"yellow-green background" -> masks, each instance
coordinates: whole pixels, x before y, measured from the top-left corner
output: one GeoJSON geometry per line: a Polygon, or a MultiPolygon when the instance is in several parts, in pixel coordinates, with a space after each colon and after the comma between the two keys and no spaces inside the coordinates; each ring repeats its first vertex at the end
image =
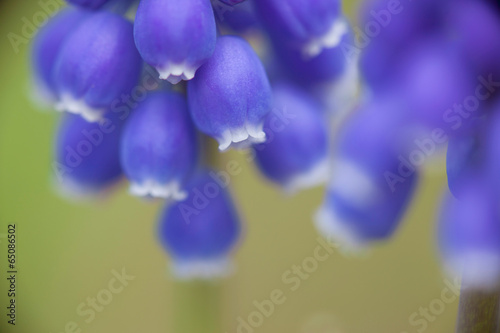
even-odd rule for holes
{"type": "MultiPolygon", "coordinates": [[[[146,332],[150,333],[173,332],[174,317],[182,312],[196,322],[201,316],[194,308],[191,312],[181,307],[186,287],[175,285],[167,273],[167,257],[155,238],[156,217],[161,204],[144,202],[129,196],[123,184],[113,196],[98,202],[79,203],[67,201],[55,193],[50,183],[51,167],[51,145],[57,119],[56,113],[37,112],[28,98],[28,46],[20,45],[21,53],[15,54],[7,38],[9,32],[20,34],[23,15],[29,19],[40,9],[35,0],[0,1],[0,235],[7,233],[7,224],[14,223],[18,226],[18,269],[17,326],[6,325],[6,241],[0,238],[0,332],[47,333],[63,332],[65,323],[75,320],[85,332],[146,332]],[[75,312],[77,305],[107,286],[112,270],[123,268],[136,278],[88,325],[75,312]]],[[[236,256],[238,271],[222,285],[222,332],[235,332],[237,316],[246,317],[254,309],[252,301],[268,298],[271,291],[277,288],[285,290],[287,299],[255,332],[268,333],[284,332],[345,333],[377,332],[384,333],[417,332],[408,322],[410,314],[439,297],[445,286],[436,253],[434,220],[445,183],[441,160],[424,176],[417,197],[400,229],[391,241],[377,246],[367,257],[359,259],[335,253],[292,293],[280,278],[283,272],[312,254],[316,244],[316,234],[310,217],[321,201],[322,189],[316,189],[288,198],[260,178],[254,167],[246,163],[241,155],[230,152],[224,159],[237,159],[243,166],[242,174],[232,178],[231,184],[246,224],[245,239],[236,256]]],[[[458,301],[454,301],[434,322],[430,322],[426,332],[449,332],[453,330],[458,301]]],[[[347,5],[352,14],[355,3],[351,2],[347,5]]]]}

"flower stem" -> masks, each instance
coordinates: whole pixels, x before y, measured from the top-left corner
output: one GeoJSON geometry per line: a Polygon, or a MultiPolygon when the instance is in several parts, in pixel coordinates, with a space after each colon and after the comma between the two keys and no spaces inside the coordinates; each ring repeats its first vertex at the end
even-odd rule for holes
{"type": "MultiPolygon", "coordinates": [[[[173,333],[218,333],[222,332],[222,313],[221,309],[224,280],[191,280],[187,281],[175,281],[173,288],[174,329],[173,333]]],[[[216,141],[205,136],[201,137],[204,156],[202,157],[205,165],[216,169],[221,163],[221,158],[216,141]]]]}
{"type": "Polygon", "coordinates": [[[475,290],[463,289],[461,290],[457,322],[457,333],[495,333],[499,332],[499,312],[500,290],[492,292],[487,292],[475,290]]]}
{"type": "Polygon", "coordinates": [[[221,324],[222,320],[221,303],[221,296],[222,286],[220,282],[214,281],[177,281],[174,286],[174,317],[173,321],[175,333],[218,333],[222,332],[221,324]]]}

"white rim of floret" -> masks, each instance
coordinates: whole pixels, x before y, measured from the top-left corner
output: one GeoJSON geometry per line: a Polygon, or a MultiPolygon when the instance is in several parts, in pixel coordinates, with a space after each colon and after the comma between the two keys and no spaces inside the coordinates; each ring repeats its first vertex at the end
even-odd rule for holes
{"type": "Polygon", "coordinates": [[[106,109],[102,108],[95,108],[90,106],[82,99],[76,99],[69,94],[63,94],[58,101],[55,106],[56,110],[63,112],[67,112],[80,115],[86,120],[90,122],[96,122],[102,119],[103,114],[105,113],[106,109]]]}
{"type": "Polygon", "coordinates": [[[110,186],[101,189],[78,182],[66,177],[62,181],[55,176],[52,180],[54,191],[61,197],[67,200],[75,202],[89,201],[97,201],[102,200],[107,198],[108,194],[112,192],[121,182],[117,182],[117,184],[110,184],[110,186]]]}
{"type": "Polygon", "coordinates": [[[235,128],[228,129],[224,131],[218,139],[220,151],[225,151],[230,148],[241,149],[245,149],[249,147],[253,144],[261,143],[265,142],[266,138],[266,134],[263,130],[263,123],[257,124],[246,123],[243,127],[235,128]]]}
{"type": "Polygon", "coordinates": [[[364,206],[370,204],[373,200],[382,195],[377,185],[373,180],[370,174],[356,164],[346,159],[340,159],[333,162],[332,175],[332,180],[329,185],[330,191],[335,192],[340,197],[356,206],[364,206]]]}
{"type": "Polygon", "coordinates": [[[184,200],[187,196],[187,192],[182,190],[179,181],[172,181],[166,184],[162,184],[154,180],[147,180],[141,183],[133,182],[130,185],[129,191],[132,195],[140,197],[152,198],[172,199],[178,201],[184,200]]]}
{"type": "Polygon", "coordinates": [[[320,90],[325,99],[328,110],[336,116],[331,118],[335,125],[342,122],[344,118],[353,108],[359,101],[358,97],[360,84],[360,77],[358,63],[359,57],[358,53],[346,62],[345,68],[339,79],[327,83],[320,86],[320,90]]]}
{"type": "Polygon", "coordinates": [[[349,227],[352,223],[348,220],[339,216],[335,208],[328,206],[328,208],[325,204],[317,210],[314,216],[314,224],[319,234],[334,244],[338,244],[341,251],[345,253],[353,253],[359,255],[364,254],[367,252],[369,245],[367,241],[360,238],[353,229],[349,227]]]}
{"type": "Polygon", "coordinates": [[[171,272],[174,278],[181,280],[192,280],[196,279],[203,280],[208,280],[224,278],[230,275],[234,272],[234,265],[228,256],[207,259],[187,260],[173,260],[170,265],[171,272]]]}
{"type": "Polygon", "coordinates": [[[56,97],[51,91],[44,83],[37,79],[32,79],[30,86],[30,92],[29,96],[34,105],[38,107],[39,110],[45,110],[53,107],[56,103],[56,97]]]}
{"type": "Polygon", "coordinates": [[[161,67],[156,68],[159,73],[159,79],[166,80],[172,84],[176,84],[183,80],[188,81],[194,78],[196,72],[199,67],[194,66],[184,63],[178,64],[169,62],[161,67]]]}
{"type": "Polygon", "coordinates": [[[453,256],[449,256],[444,259],[445,272],[452,277],[461,277],[462,281],[462,288],[467,289],[494,290],[500,286],[500,255],[496,253],[488,251],[468,251],[468,252],[453,256]]]}
{"type": "Polygon", "coordinates": [[[290,194],[295,193],[300,190],[315,187],[321,185],[327,182],[329,178],[331,169],[331,163],[328,157],[320,160],[313,165],[307,170],[295,176],[287,182],[284,186],[285,191],[290,194]]]}
{"type": "Polygon", "coordinates": [[[303,51],[303,55],[309,58],[313,58],[317,56],[321,53],[323,49],[333,48],[339,45],[343,37],[349,30],[349,25],[346,19],[341,16],[334,21],[329,29],[326,33],[321,36],[312,39],[304,46],[303,51]]]}

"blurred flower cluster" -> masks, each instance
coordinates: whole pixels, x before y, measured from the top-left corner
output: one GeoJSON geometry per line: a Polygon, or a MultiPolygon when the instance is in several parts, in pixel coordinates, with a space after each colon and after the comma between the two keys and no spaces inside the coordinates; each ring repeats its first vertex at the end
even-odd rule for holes
{"type": "Polygon", "coordinates": [[[483,289],[495,287],[500,279],[500,231],[498,171],[499,149],[496,142],[500,130],[498,89],[500,85],[500,12],[495,1],[471,1],[425,0],[409,2],[394,0],[366,0],[360,10],[360,28],[356,28],[357,38],[353,51],[361,54],[359,66],[365,85],[357,110],[352,113],[341,128],[336,145],[332,177],[326,200],[316,219],[319,230],[352,246],[362,246],[388,237],[393,234],[414,192],[422,165],[447,149],[447,165],[448,183],[452,194],[446,196],[438,221],[438,243],[445,268],[454,276],[462,276],[464,286],[483,289]]]}
{"type": "Polygon", "coordinates": [[[445,200],[439,223],[439,242],[446,267],[467,277],[474,286],[486,287],[500,280],[500,220],[497,212],[500,154],[496,144],[500,131],[498,89],[500,85],[500,12],[495,1],[449,0],[367,0],[361,5],[359,26],[351,26],[342,13],[340,0],[67,0],[70,4],[39,31],[32,49],[33,85],[39,100],[64,113],[56,140],[54,169],[60,184],[71,193],[101,193],[108,190],[124,176],[130,181],[130,194],[167,201],[159,222],[158,236],[171,256],[174,275],[185,278],[211,278],[227,274],[231,268],[230,254],[242,233],[242,225],[229,191],[231,172],[213,170],[207,161],[213,158],[209,142],[216,139],[220,151],[247,148],[265,178],[289,193],[328,182],[325,199],[314,219],[319,232],[353,248],[385,239],[393,234],[415,192],[421,166],[448,145],[447,172],[452,195],[445,200]],[[358,76],[362,78],[364,88],[359,91],[358,76]]]}

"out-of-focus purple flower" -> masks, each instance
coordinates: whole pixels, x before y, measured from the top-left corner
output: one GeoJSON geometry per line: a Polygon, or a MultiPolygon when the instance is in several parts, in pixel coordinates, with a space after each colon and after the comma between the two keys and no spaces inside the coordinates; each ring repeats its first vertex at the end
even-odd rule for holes
{"type": "Polygon", "coordinates": [[[252,143],[265,142],[265,134],[262,129],[265,116],[272,110],[272,91],[266,73],[260,60],[247,42],[240,38],[232,36],[223,36],[218,39],[216,49],[213,56],[200,68],[196,77],[188,83],[188,99],[190,111],[193,119],[199,130],[218,140],[220,150],[227,150],[230,146],[245,147],[252,143]]]}
{"type": "Polygon", "coordinates": [[[407,54],[411,54],[413,50],[418,48],[420,44],[416,42],[416,45],[412,44],[412,46],[406,45],[403,47],[399,45],[395,45],[388,41],[376,39],[365,47],[360,54],[359,59],[359,67],[365,83],[372,91],[377,92],[386,89],[389,85],[393,83],[395,77],[400,71],[399,67],[403,67],[404,59],[407,59],[407,54]]]}
{"type": "Polygon", "coordinates": [[[344,48],[344,43],[351,43],[353,35],[349,33],[342,36],[342,43],[332,48],[323,49],[317,56],[311,57],[294,48],[287,45],[280,40],[276,39],[272,39],[272,43],[276,58],[275,64],[281,72],[283,76],[295,81],[301,86],[308,87],[314,84],[329,82],[339,78],[346,70],[349,63],[357,61],[357,55],[344,48]]]}
{"type": "Polygon", "coordinates": [[[458,198],[460,188],[462,183],[467,182],[470,178],[487,170],[486,165],[488,163],[486,157],[488,134],[490,134],[485,119],[477,119],[474,124],[470,129],[450,138],[447,149],[446,162],[446,166],[448,186],[452,194],[458,198]]]}
{"type": "Polygon", "coordinates": [[[493,192],[500,194],[500,130],[500,115],[498,112],[500,105],[498,103],[489,108],[483,117],[473,119],[469,124],[468,129],[451,138],[448,144],[446,164],[449,188],[452,194],[459,199],[459,190],[463,183],[467,183],[471,179],[479,175],[486,180],[493,192]]]}
{"type": "Polygon", "coordinates": [[[156,92],[149,95],[145,101],[141,102],[130,118],[124,130],[121,147],[121,158],[122,166],[126,175],[131,182],[130,192],[135,195],[169,198],[180,200],[185,198],[186,193],[182,191],[183,185],[195,168],[197,160],[197,140],[195,130],[190,118],[186,102],[183,96],[174,92],[156,92]]]}
{"type": "Polygon", "coordinates": [[[348,32],[348,25],[341,15],[341,8],[339,0],[320,0],[316,1],[304,0],[254,0],[256,10],[262,22],[274,39],[278,39],[293,49],[294,48],[301,54],[313,57],[321,53],[324,48],[329,48],[337,46],[340,43],[342,36],[348,32]]]}
{"type": "Polygon", "coordinates": [[[335,155],[331,181],[326,198],[316,217],[316,226],[323,235],[334,238],[350,247],[362,246],[372,242],[384,239],[393,234],[411,198],[418,179],[418,172],[414,167],[401,159],[405,150],[405,129],[397,119],[397,108],[393,110],[394,105],[388,102],[372,103],[356,113],[348,122],[341,131],[335,155]]]}
{"type": "Polygon", "coordinates": [[[411,41],[415,41],[419,38],[429,36],[442,28],[447,7],[449,0],[442,0],[438,1],[426,0],[404,3],[392,0],[365,0],[360,8],[359,17],[361,30],[359,38],[362,47],[371,42],[376,43],[381,40],[386,40],[393,44],[407,44],[411,41]]]}
{"type": "Polygon", "coordinates": [[[88,9],[95,10],[100,8],[107,3],[113,1],[111,0],[65,0],[69,3],[73,5],[82,7],[88,9]]]}
{"type": "Polygon", "coordinates": [[[327,121],[320,105],[306,93],[289,85],[282,83],[276,85],[273,90],[274,96],[274,109],[267,117],[263,127],[268,139],[265,143],[254,146],[257,164],[264,175],[271,180],[291,192],[304,188],[315,186],[327,180],[330,172],[328,157],[328,130],[327,121]]]}
{"type": "Polygon", "coordinates": [[[229,257],[241,234],[241,224],[229,192],[225,186],[221,186],[211,175],[215,172],[208,170],[202,170],[193,177],[189,184],[189,194],[186,200],[166,206],[160,219],[159,234],[161,242],[172,258],[172,268],[174,275],[180,278],[197,278],[206,279],[224,276],[231,272],[231,263],[229,257]]]}
{"type": "Polygon", "coordinates": [[[389,0],[365,0],[362,5],[360,11],[360,24],[356,33],[357,37],[354,44],[361,51],[360,68],[367,83],[373,88],[378,88],[390,80],[395,72],[399,71],[399,66],[419,45],[423,40],[441,33],[445,16],[443,14],[447,8],[448,1],[437,1],[423,0],[405,3],[389,0]]]}
{"type": "Polygon", "coordinates": [[[498,37],[500,34],[500,17],[499,13],[495,11],[493,7],[485,1],[455,1],[450,8],[448,18],[450,34],[453,34],[454,41],[460,46],[460,52],[464,53],[478,72],[484,75],[493,74],[500,77],[500,66],[498,65],[500,56],[500,40],[498,37]]]}
{"type": "Polygon", "coordinates": [[[157,69],[161,79],[166,79],[175,84],[182,80],[191,80],[200,66],[213,54],[216,42],[216,30],[214,14],[209,0],[185,0],[181,1],[161,0],[142,0],[139,6],[134,25],[134,36],[137,47],[144,61],[157,69]]]}
{"type": "MultiPolygon", "coordinates": [[[[481,135],[484,157],[484,168],[483,166],[484,176],[488,181],[495,194],[500,197],[500,111],[500,103],[498,101],[492,108],[491,113],[487,114],[484,121],[488,126],[486,133],[481,135]]],[[[478,132],[481,134],[486,126],[478,128],[478,132]]]]}
{"type": "Polygon", "coordinates": [[[279,77],[284,77],[295,82],[305,88],[309,88],[313,85],[323,84],[335,81],[345,74],[349,65],[354,64],[358,62],[359,52],[353,52],[353,50],[345,45],[352,45],[353,41],[353,35],[351,31],[342,36],[339,45],[329,48],[323,49],[320,53],[313,57],[307,55],[297,49],[288,45],[279,39],[271,38],[272,49],[274,52],[273,67],[276,67],[276,71],[279,77]]]}
{"type": "Polygon", "coordinates": [[[452,276],[462,276],[462,286],[475,288],[486,289],[497,286],[500,279],[500,218],[498,212],[498,197],[491,190],[491,186],[486,183],[484,179],[473,177],[462,183],[458,191],[457,199],[451,196],[447,197],[443,205],[438,228],[439,246],[445,267],[452,276]]]}
{"type": "Polygon", "coordinates": [[[41,27],[36,36],[33,43],[31,60],[32,66],[33,86],[37,98],[48,104],[53,104],[56,100],[57,95],[53,75],[53,71],[58,54],[66,39],[79,24],[88,16],[88,12],[74,8],[68,8],[62,10],[42,27],[41,27]]]}
{"type": "Polygon", "coordinates": [[[112,103],[124,93],[129,93],[137,82],[142,68],[142,62],[134,44],[132,30],[132,24],[120,16],[106,11],[102,11],[91,15],[75,30],[64,44],[57,58],[54,71],[54,81],[57,87],[59,101],[57,106],[58,110],[79,114],[89,121],[97,121],[112,103]]]}
{"type": "Polygon", "coordinates": [[[121,179],[122,173],[119,157],[119,150],[120,138],[123,122],[110,113],[99,123],[89,123],[79,116],[70,114],[65,115],[59,127],[56,140],[54,170],[57,176],[58,184],[64,190],[76,195],[102,192],[121,179]]]}
{"type": "MultiPolygon", "coordinates": [[[[408,107],[407,111],[411,114],[414,120],[431,128],[445,128],[449,134],[456,133],[466,129],[466,125],[452,130],[450,126],[454,126],[453,115],[463,117],[455,105],[463,105],[468,96],[474,95],[476,88],[475,76],[461,56],[454,47],[448,47],[438,39],[424,45],[405,61],[405,65],[391,87],[405,99],[408,107]]],[[[479,110],[475,116],[479,115],[479,110]]]]}
{"type": "MultiPolygon", "coordinates": [[[[255,12],[252,2],[250,1],[241,2],[236,5],[229,5],[225,4],[221,1],[220,3],[213,3],[214,10],[217,23],[224,28],[228,28],[233,31],[242,34],[250,31],[253,29],[258,29],[260,23],[257,18],[255,12]]],[[[218,0],[213,0],[217,2],[218,0]]]]}

